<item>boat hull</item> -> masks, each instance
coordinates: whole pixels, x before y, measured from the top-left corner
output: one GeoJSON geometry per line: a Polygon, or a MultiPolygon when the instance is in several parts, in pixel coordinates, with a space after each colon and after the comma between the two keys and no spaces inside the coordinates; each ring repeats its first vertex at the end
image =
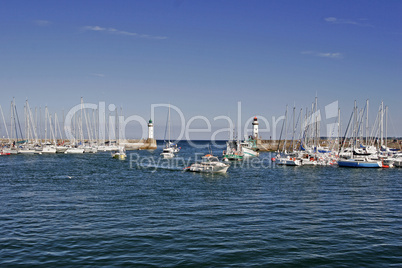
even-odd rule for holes
{"type": "Polygon", "coordinates": [[[253,157],[257,157],[259,156],[259,152],[246,148],[242,148],[243,157],[246,158],[253,157]]]}
{"type": "Polygon", "coordinates": [[[208,167],[200,166],[196,164],[193,164],[188,170],[188,171],[202,173],[226,173],[229,167],[230,166],[214,166],[208,167]]]}
{"type": "Polygon", "coordinates": [[[124,154],[115,154],[111,156],[115,159],[121,160],[125,160],[126,159],[126,155],[124,154]]]}
{"type": "Polygon", "coordinates": [[[82,148],[69,148],[63,153],[68,154],[82,154],[84,153],[84,149],[82,148]]]}
{"type": "Polygon", "coordinates": [[[382,166],[381,162],[379,161],[358,161],[351,159],[347,159],[349,160],[342,160],[338,161],[338,166],[341,167],[362,168],[381,168],[382,166]]]}

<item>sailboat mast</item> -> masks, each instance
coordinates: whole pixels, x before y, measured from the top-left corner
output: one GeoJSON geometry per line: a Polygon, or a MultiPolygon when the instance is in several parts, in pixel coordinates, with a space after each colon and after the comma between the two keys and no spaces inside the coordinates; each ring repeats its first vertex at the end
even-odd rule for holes
{"type": "Polygon", "coordinates": [[[0,109],[3,121],[7,136],[9,143],[11,143],[10,135],[9,135],[7,127],[5,120],[5,119],[2,108],[1,109],[1,105],[0,104],[0,109]]]}
{"type": "Polygon", "coordinates": [[[339,152],[340,140],[340,134],[341,132],[340,119],[341,121],[340,117],[341,119],[340,114],[340,108],[338,108],[338,150],[339,152]]]}
{"type": "Polygon", "coordinates": [[[293,108],[293,122],[292,137],[292,152],[294,148],[295,128],[295,105],[293,108]]]}
{"type": "Polygon", "coordinates": [[[384,110],[383,104],[383,100],[381,103],[380,123],[380,145],[383,146],[383,130],[384,126],[383,125],[384,113],[383,108],[384,110]]]}
{"type": "Polygon", "coordinates": [[[83,99],[81,96],[81,104],[80,119],[80,136],[82,146],[84,144],[83,129],[83,99]]]}
{"type": "Polygon", "coordinates": [[[357,131],[357,126],[358,122],[357,117],[357,104],[355,99],[354,104],[354,121],[353,138],[353,150],[354,150],[356,145],[357,131]]]}
{"type": "Polygon", "coordinates": [[[171,116],[170,109],[170,105],[169,103],[169,108],[168,112],[169,116],[168,125],[168,132],[169,130],[168,137],[169,138],[168,141],[170,145],[171,135],[170,137],[171,131],[171,116]]]}
{"type": "Polygon", "coordinates": [[[45,144],[47,141],[47,130],[48,114],[48,109],[46,105],[45,108],[45,144]]]}
{"type": "Polygon", "coordinates": [[[12,140],[13,138],[13,126],[14,128],[13,123],[13,102],[11,102],[10,118],[11,122],[10,123],[10,136],[12,140]]]}
{"type": "Polygon", "coordinates": [[[286,146],[287,132],[287,119],[288,105],[286,105],[285,118],[285,126],[284,141],[283,150],[281,151],[285,151],[286,150],[286,146]]]}
{"type": "Polygon", "coordinates": [[[386,137],[388,137],[387,130],[387,124],[388,110],[388,106],[386,106],[385,109],[385,147],[387,147],[387,142],[388,138],[386,137]]]}
{"type": "Polygon", "coordinates": [[[25,138],[28,139],[29,139],[28,134],[27,122],[26,111],[26,105],[24,105],[24,122],[25,134],[25,138]]]}
{"type": "Polygon", "coordinates": [[[318,142],[319,144],[318,137],[318,121],[317,108],[318,110],[317,106],[318,106],[317,104],[318,100],[316,96],[315,98],[315,114],[314,112],[315,118],[315,150],[317,154],[318,150],[317,152],[318,148],[318,142]]]}
{"type": "Polygon", "coordinates": [[[367,98],[366,103],[366,145],[368,145],[369,131],[369,111],[368,113],[369,109],[369,101],[367,98]]]}
{"type": "Polygon", "coordinates": [[[43,134],[42,131],[42,120],[41,105],[39,108],[39,138],[41,142],[42,145],[43,134]]]}
{"type": "MultiPolygon", "coordinates": [[[[301,107],[300,112],[300,145],[302,144],[303,134],[303,127],[304,123],[303,114],[303,110],[301,107]]],[[[300,149],[300,146],[299,147],[300,149]]]]}
{"type": "Polygon", "coordinates": [[[36,134],[36,143],[38,143],[38,134],[37,136],[38,132],[38,120],[37,107],[35,107],[35,122],[34,131],[36,134]]]}

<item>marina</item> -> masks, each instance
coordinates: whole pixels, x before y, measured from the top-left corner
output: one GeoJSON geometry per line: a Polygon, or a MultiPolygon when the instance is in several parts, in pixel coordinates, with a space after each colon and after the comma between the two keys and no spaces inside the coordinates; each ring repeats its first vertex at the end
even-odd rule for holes
{"type": "MultiPolygon", "coordinates": [[[[341,137],[341,110],[337,111],[336,123],[331,125],[333,134],[336,130],[337,134],[323,140],[321,133],[317,96],[310,110],[306,109],[304,117],[302,108],[297,118],[294,106],[292,116],[288,115],[288,106],[286,109],[279,140],[272,143],[278,147],[274,151],[277,155],[270,160],[278,165],[293,166],[319,166],[336,165],[340,167],[359,168],[387,168],[400,167],[400,159],[401,143],[394,139],[394,148],[388,147],[388,107],[381,102],[373,127],[369,127],[369,99],[360,111],[355,100],[353,111],[343,135],[341,137]]],[[[140,149],[155,150],[157,142],[154,137],[154,124],[151,118],[147,125],[148,130],[147,139],[141,138],[142,142],[128,143],[126,139],[121,140],[122,131],[117,121],[118,115],[117,108],[115,117],[109,117],[108,141],[105,134],[101,137],[102,129],[107,129],[100,124],[100,119],[92,110],[92,118],[88,115],[81,97],[80,112],[75,115],[70,126],[65,125],[63,129],[72,131],[74,134],[70,140],[63,139],[63,134],[57,120],[57,113],[54,114],[54,124],[52,124],[52,116],[46,106],[45,111],[45,120],[44,125],[39,124],[37,110],[33,113],[27,100],[24,107],[24,128],[22,128],[14,98],[11,103],[10,126],[9,132],[3,111],[0,105],[0,110],[7,139],[3,139],[0,153],[3,157],[18,154],[30,155],[53,154],[61,153],[68,154],[79,154],[112,151],[112,158],[126,160],[126,150],[140,149]],[[44,128],[44,138],[40,137],[43,133],[42,128],[44,128]]],[[[259,156],[260,152],[266,151],[260,136],[258,119],[255,115],[252,121],[252,133],[245,133],[244,141],[240,141],[233,130],[233,137],[226,142],[226,148],[222,153],[221,160],[225,162],[242,161],[259,156]]],[[[171,107],[169,103],[164,138],[164,146],[160,155],[163,159],[172,159],[177,156],[181,148],[175,143],[171,141],[171,107]]],[[[204,167],[199,166],[190,170],[202,171],[204,167]]],[[[230,165],[223,169],[225,173],[230,165]]],[[[215,162],[221,161],[215,157],[215,162]]],[[[42,116],[39,111],[40,122],[42,116]]]]}
{"type": "Polygon", "coordinates": [[[273,1],[259,0],[191,1],[175,0],[153,1],[130,0],[74,1],[21,1],[2,1],[0,11],[0,93],[0,267],[342,267],[402,267],[402,184],[401,25],[402,1],[273,1]]]}

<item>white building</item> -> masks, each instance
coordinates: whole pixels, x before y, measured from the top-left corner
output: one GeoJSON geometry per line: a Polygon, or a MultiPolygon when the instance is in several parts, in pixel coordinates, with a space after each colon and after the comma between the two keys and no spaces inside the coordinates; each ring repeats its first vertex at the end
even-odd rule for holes
{"type": "Polygon", "coordinates": [[[154,139],[154,129],[152,120],[150,118],[148,125],[148,139],[154,139]]]}
{"type": "Polygon", "coordinates": [[[258,127],[259,123],[258,122],[257,117],[254,117],[254,119],[252,123],[253,127],[253,138],[256,139],[258,138],[258,127]]]}

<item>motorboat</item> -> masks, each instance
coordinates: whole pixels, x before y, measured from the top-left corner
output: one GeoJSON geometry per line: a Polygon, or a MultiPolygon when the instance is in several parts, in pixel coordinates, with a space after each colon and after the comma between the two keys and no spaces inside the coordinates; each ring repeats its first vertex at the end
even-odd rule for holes
{"type": "Polygon", "coordinates": [[[127,155],[126,154],[125,148],[122,145],[121,147],[120,145],[119,150],[117,150],[112,152],[112,158],[118,159],[121,160],[125,160],[127,155]]]}
{"type": "Polygon", "coordinates": [[[162,157],[166,159],[170,159],[174,157],[175,156],[174,151],[174,149],[170,147],[165,147],[162,152],[161,155],[162,157]]]}
{"type": "Polygon", "coordinates": [[[185,170],[193,172],[208,173],[226,173],[230,165],[226,163],[219,161],[218,157],[216,157],[210,154],[206,154],[208,155],[203,156],[201,160],[201,162],[195,163],[185,169],[185,170]]]}

